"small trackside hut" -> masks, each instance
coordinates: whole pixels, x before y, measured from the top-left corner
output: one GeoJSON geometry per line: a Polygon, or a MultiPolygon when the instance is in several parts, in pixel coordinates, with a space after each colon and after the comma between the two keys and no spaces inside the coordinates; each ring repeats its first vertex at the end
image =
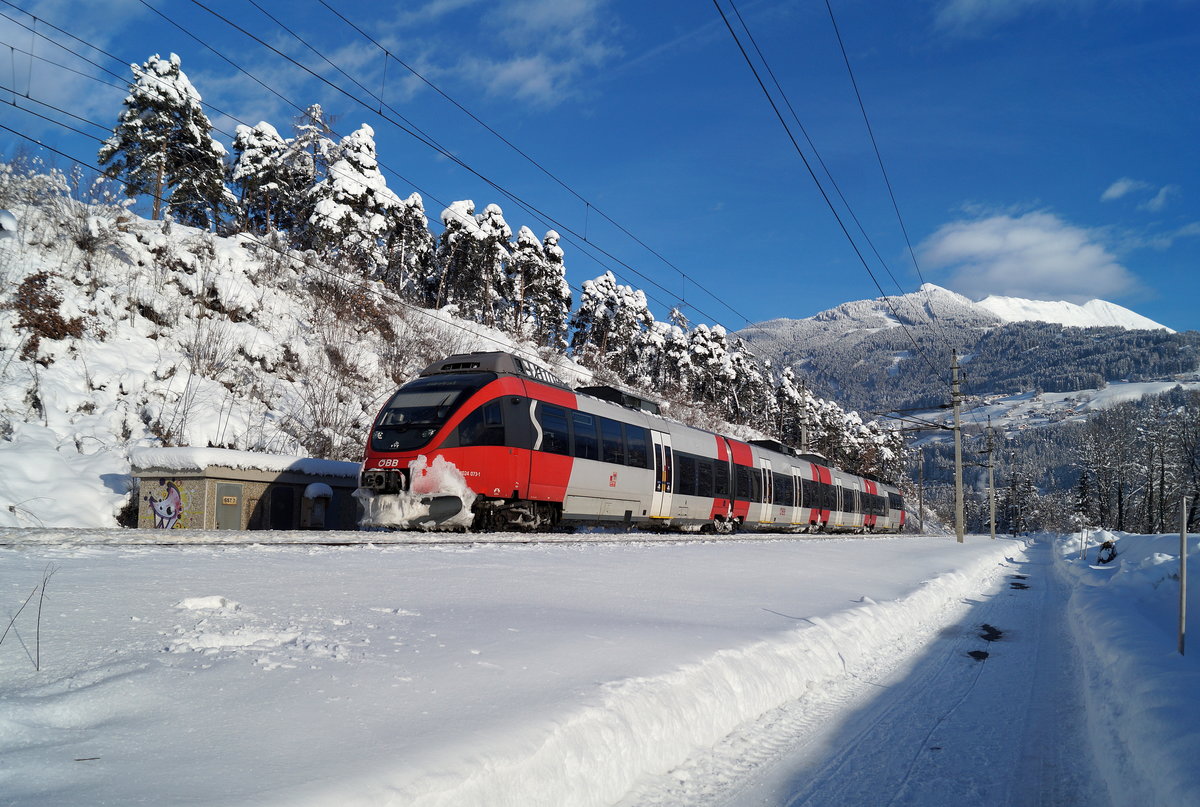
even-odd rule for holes
{"type": "Polygon", "coordinates": [[[895,486],[846,473],[775,442],[748,442],[677,423],[662,416],[654,402],[629,392],[605,387],[572,389],[535,362],[504,351],[455,355],[427,367],[417,379],[401,387],[380,410],[367,442],[359,495],[372,515],[370,526],[405,528],[457,527],[538,529],[583,524],[620,525],[644,529],[722,532],[757,530],[776,532],[899,532],[905,520],[903,500],[895,486]],[[459,491],[432,491],[425,476],[430,463],[451,466],[459,476],[459,491]]]}
{"type": "Polygon", "coordinates": [[[357,504],[353,497],[360,464],[219,449],[185,448],[139,448],[130,454],[138,501],[138,528],[156,529],[252,530],[355,529],[357,521],[357,504]]]}

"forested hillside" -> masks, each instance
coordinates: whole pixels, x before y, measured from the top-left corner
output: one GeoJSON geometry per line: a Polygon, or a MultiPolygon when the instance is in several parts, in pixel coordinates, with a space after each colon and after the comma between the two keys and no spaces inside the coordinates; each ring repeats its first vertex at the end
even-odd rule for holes
{"type": "Polygon", "coordinates": [[[1200,364],[1200,333],[1103,327],[1083,328],[1040,322],[1002,322],[967,299],[935,286],[891,299],[890,305],[878,300],[853,302],[804,320],[776,320],[737,332],[756,353],[796,370],[797,378],[816,394],[865,412],[935,407],[949,400],[950,350],[957,348],[964,371],[965,389],[972,395],[1003,395],[1033,391],[1062,392],[1100,388],[1108,382],[1168,379],[1195,373],[1200,364]]]}
{"type": "MultiPolygon", "coordinates": [[[[217,141],[178,59],[154,57],[138,68],[113,133],[98,155],[107,177],[80,166],[64,172],[27,153],[0,163],[0,207],[14,213],[16,224],[0,241],[0,468],[49,450],[55,464],[68,455],[87,459],[110,484],[94,500],[120,499],[129,448],[142,444],[205,445],[355,460],[380,399],[438,357],[471,350],[510,350],[537,357],[568,379],[593,379],[632,386],[666,403],[673,418],[747,437],[767,436],[823,455],[849,470],[896,480],[904,474],[900,432],[814,396],[751,355],[719,325],[689,323],[675,311],[667,321],[654,319],[643,293],[606,272],[573,291],[566,281],[567,254],[553,229],[537,237],[529,227],[510,227],[499,205],[458,201],[446,207],[431,228],[419,194],[396,195],[380,173],[370,126],[336,138],[318,106],[311,107],[285,138],[269,123],[239,128],[229,151],[217,141]],[[149,220],[132,212],[138,203],[149,207],[149,220]]],[[[39,498],[8,491],[0,479],[1,518],[18,525],[41,523],[39,498]]]]}

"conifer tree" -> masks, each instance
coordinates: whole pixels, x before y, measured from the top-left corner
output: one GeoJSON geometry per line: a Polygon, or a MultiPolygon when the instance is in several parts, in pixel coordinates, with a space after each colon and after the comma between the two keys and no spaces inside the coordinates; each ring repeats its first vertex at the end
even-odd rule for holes
{"type": "Polygon", "coordinates": [[[130,196],[145,194],[153,197],[152,218],[157,220],[164,209],[183,224],[214,229],[223,213],[234,208],[236,200],[224,184],[226,150],[211,136],[212,126],[202,108],[200,96],[180,68],[181,62],[176,53],[165,59],[155,54],[140,66],[131,65],[134,76],[113,133],[101,146],[98,159],[107,176],[121,180],[130,196]]]}
{"type": "Polygon", "coordinates": [[[330,121],[319,104],[312,104],[299,117],[294,126],[294,136],[286,141],[287,147],[282,156],[282,162],[289,173],[295,177],[295,187],[301,191],[290,203],[295,224],[292,231],[292,241],[302,248],[312,248],[318,238],[309,225],[315,203],[308,191],[328,175],[329,165],[338,158],[338,147],[332,138],[333,132],[330,121]]]}
{"type": "Polygon", "coordinates": [[[315,246],[328,252],[336,261],[349,263],[369,275],[377,275],[387,264],[384,245],[396,213],[404,204],[388,187],[378,167],[373,129],[364,123],[359,129],[343,138],[339,144],[338,159],[329,166],[328,174],[308,192],[314,208],[308,220],[315,246]]]}
{"type": "Polygon", "coordinates": [[[387,266],[382,273],[382,279],[407,297],[419,297],[419,291],[424,281],[432,272],[434,257],[434,241],[428,226],[428,221],[420,194],[414,192],[392,212],[386,247],[387,266]]]}
{"type": "Polygon", "coordinates": [[[236,157],[230,173],[231,183],[240,190],[240,210],[248,229],[263,234],[279,230],[290,231],[296,226],[299,203],[311,183],[311,173],[303,168],[287,164],[285,159],[291,144],[283,139],[272,125],[266,122],[260,122],[252,128],[241,124],[236,127],[233,148],[236,157]]]}

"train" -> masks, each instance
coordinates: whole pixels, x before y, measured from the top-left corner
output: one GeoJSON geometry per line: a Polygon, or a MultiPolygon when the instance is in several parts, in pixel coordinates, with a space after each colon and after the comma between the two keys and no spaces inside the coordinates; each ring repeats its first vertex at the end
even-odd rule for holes
{"type": "Polygon", "coordinates": [[[905,524],[904,498],[894,485],[844,472],[776,441],[738,439],[678,423],[664,416],[655,401],[613,386],[570,387],[539,364],[509,351],[456,354],[427,366],[416,379],[400,387],[379,410],[367,441],[359,479],[360,525],[365,528],[506,530],[554,530],[589,525],[646,530],[726,534],[740,531],[898,533],[905,524]]]}

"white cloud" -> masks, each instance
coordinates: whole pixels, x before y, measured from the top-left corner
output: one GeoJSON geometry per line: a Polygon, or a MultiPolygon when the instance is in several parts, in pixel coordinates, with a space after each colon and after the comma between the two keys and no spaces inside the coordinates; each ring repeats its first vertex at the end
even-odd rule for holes
{"type": "Polygon", "coordinates": [[[1104,192],[1101,197],[1101,201],[1112,201],[1123,197],[1132,192],[1151,189],[1152,187],[1149,183],[1126,177],[1118,180],[1111,185],[1104,192]]]}
{"type": "Polygon", "coordinates": [[[945,0],[935,12],[935,24],[940,28],[962,34],[973,34],[1007,21],[1020,15],[1028,8],[1040,5],[1049,5],[1053,0],[945,0]]]}
{"type": "Polygon", "coordinates": [[[1172,185],[1168,185],[1161,188],[1154,197],[1138,206],[1138,208],[1154,212],[1158,212],[1164,209],[1171,198],[1177,195],[1180,190],[1178,186],[1172,185]]]}
{"type": "Polygon", "coordinates": [[[610,0],[511,0],[503,3],[480,3],[479,0],[434,0],[414,10],[402,12],[394,19],[397,27],[419,29],[427,46],[437,37],[436,30],[455,30],[453,43],[430,50],[464,55],[454,64],[435,66],[427,63],[424,70],[483,88],[489,95],[550,106],[575,93],[580,79],[619,55],[621,49],[615,44],[613,14],[607,9],[610,0]]]}
{"type": "Polygon", "coordinates": [[[1089,231],[1070,225],[1051,213],[1037,212],[1019,216],[999,215],[977,220],[952,222],[943,226],[921,244],[922,261],[929,267],[946,275],[945,284],[958,292],[977,299],[990,294],[1047,300],[1064,300],[1080,303],[1096,298],[1106,299],[1126,294],[1137,287],[1136,279],[1089,231]]]}
{"type": "Polygon", "coordinates": [[[1154,212],[1162,211],[1174,196],[1178,196],[1182,190],[1176,185],[1166,185],[1156,189],[1156,185],[1143,181],[1125,177],[1118,180],[1108,187],[1100,197],[1101,201],[1110,201],[1117,200],[1132,194],[1142,197],[1152,194],[1148,199],[1138,204],[1138,209],[1154,212]]]}

